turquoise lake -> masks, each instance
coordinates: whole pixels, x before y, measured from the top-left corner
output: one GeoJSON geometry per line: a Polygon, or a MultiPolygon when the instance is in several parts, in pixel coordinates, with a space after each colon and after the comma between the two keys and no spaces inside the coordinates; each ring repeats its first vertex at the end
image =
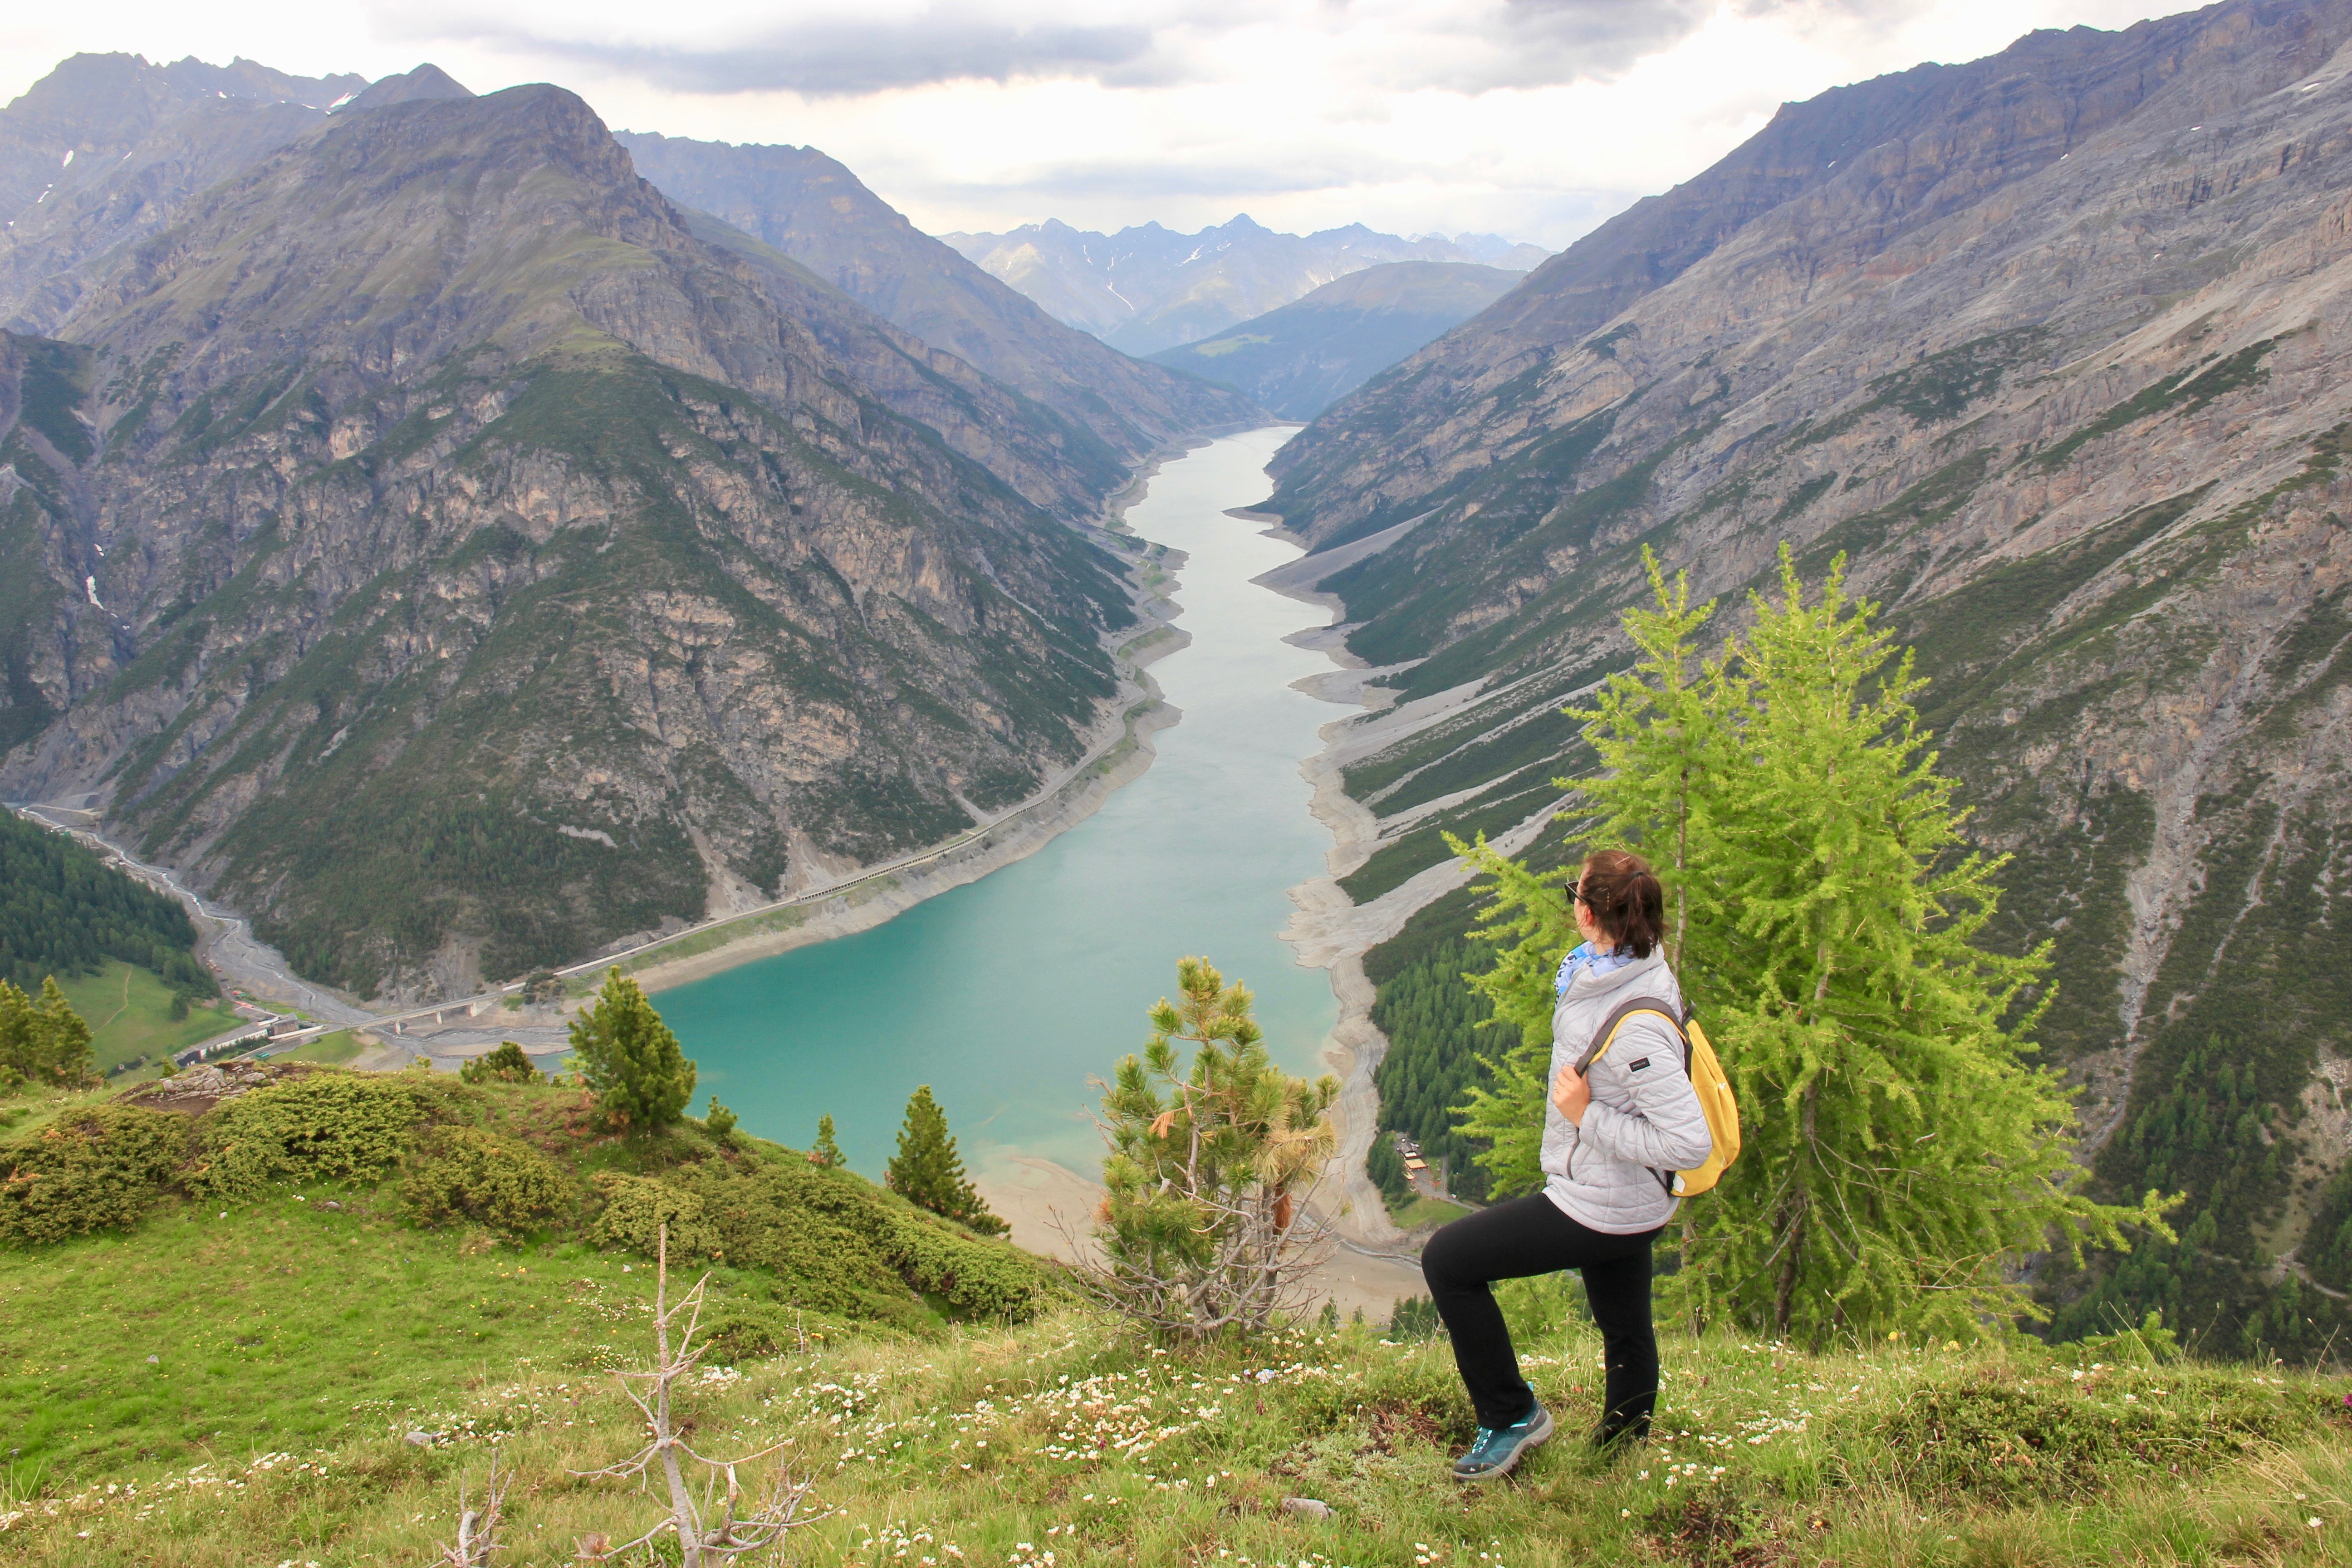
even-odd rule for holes
{"type": "Polygon", "coordinates": [[[1281,640],[1327,619],[1325,612],[1250,584],[1298,552],[1223,510],[1262,500],[1270,487],[1261,469],[1291,431],[1276,428],[1231,437],[1164,465],[1126,520],[1136,533],[1188,553],[1173,595],[1192,643],[1152,667],[1181,721],[1156,734],[1157,762],[1088,818],[1032,855],[860,933],[748,963],[657,994],[656,1005],[700,1069],[696,1108],[714,1091],[753,1133],[805,1148],[821,1114],[831,1114],[851,1166],[877,1178],[890,1153],[908,1096],[927,1082],[943,1105],[969,1169],[980,1173],[1027,1154],[1091,1172],[1101,1154],[1088,1077],[1104,1077],[1147,1037],[1146,1009],[1173,987],[1176,959],[1200,953],[1253,988],[1272,1053],[1291,1071],[1313,1071],[1338,1010],[1324,971],[1303,968],[1279,933],[1294,910],[1286,889],[1324,873],[1331,836],[1312,816],[1300,763],[1318,749],[1317,729],[1348,710],[1292,689],[1292,682],[1332,668],[1329,659],[1281,640]]]}

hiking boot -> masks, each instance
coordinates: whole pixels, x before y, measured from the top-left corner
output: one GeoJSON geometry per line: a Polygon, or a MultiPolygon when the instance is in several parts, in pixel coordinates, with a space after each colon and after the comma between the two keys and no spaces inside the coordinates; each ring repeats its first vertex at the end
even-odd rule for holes
{"type": "Polygon", "coordinates": [[[1554,1432],[1554,1421],[1539,1403],[1531,1414],[1517,1425],[1502,1428],[1480,1428],[1470,1450],[1453,1463],[1452,1473],[1456,1479],[1467,1481],[1493,1479],[1511,1471],[1527,1450],[1546,1441],[1554,1432]]]}

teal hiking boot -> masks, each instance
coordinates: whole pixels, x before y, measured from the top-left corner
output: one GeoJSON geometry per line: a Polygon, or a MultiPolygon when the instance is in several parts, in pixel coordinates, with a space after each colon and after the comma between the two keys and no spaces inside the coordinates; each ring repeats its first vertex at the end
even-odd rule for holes
{"type": "Polygon", "coordinates": [[[1497,1429],[1481,1427],[1470,1450],[1453,1463],[1452,1473],[1457,1480],[1473,1481],[1496,1479],[1511,1471],[1527,1450],[1545,1442],[1554,1432],[1554,1421],[1539,1403],[1529,1415],[1515,1426],[1497,1429]]]}

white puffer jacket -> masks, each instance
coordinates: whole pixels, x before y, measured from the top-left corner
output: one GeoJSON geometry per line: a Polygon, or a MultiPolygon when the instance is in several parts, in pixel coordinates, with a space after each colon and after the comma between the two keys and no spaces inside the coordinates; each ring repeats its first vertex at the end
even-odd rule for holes
{"type": "MultiPolygon", "coordinates": [[[[1568,1122],[1548,1097],[1540,1163],[1547,1177],[1546,1194],[1567,1215],[1596,1232],[1635,1235],[1664,1226],[1679,1205],[1665,1184],[1672,1173],[1698,1167],[1712,1153],[1713,1142],[1700,1102],[1686,1075],[1680,1038],[1664,1018],[1643,1012],[1626,1018],[1610,1049],[1590,1070],[1592,1098],[1580,1126],[1568,1122]]],[[[1682,1005],[1678,985],[1660,955],[1654,954],[1606,973],[1581,973],[1555,1006],[1549,1084],[1581,1058],[1612,1012],[1635,997],[1653,998],[1679,1018],[1682,1005]]]]}

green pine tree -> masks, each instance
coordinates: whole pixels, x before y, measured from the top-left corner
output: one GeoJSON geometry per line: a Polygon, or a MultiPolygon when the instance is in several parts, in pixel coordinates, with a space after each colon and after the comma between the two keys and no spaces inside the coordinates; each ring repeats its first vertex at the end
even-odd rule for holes
{"type": "Polygon", "coordinates": [[[1375,1137],[1366,1154],[1366,1172],[1392,1210],[1408,1207],[1413,1197],[1403,1159],[1391,1138],[1384,1133],[1375,1137]]]}
{"type": "Polygon", "coordinates": [[[821,1116],[816,1139],[807,1156],[810,1163],[823,1168],[841,1168],[845,1163],[842,1152],[837,1144],[834,1120],[829,1113],[821,1116]]]}
{"type": "MultiPolygon", "coordinates": [[[[1692,1314],[1811,1342],[1910,1330],[1955,1338],[2034,1308],[2003,1271],[2031,1250],[2121,1243],[2126,1223],[2164,1228],[2155,1194],[2137,1209],[2097,1205],[2081,1195],[2070,1101],[2057,1079],[2028,1062],[2038,1009],[2021,1011],[2020,996],[2046,974],[2047,951],[2010,958],[1979,947],[2002,865],[1967,849],[1952,781],[1940,775],[1910,700],[1924,684],[1873,621],[1875,606],[1845,597],[1841,559],[1811,605],[1784,547],[1780,597],[1754,602],[1755,626],[1714,663],[1698,666],[1691,643],[1709,613],[1652,569],[1657,608],[1626,616],[1640,658],[1583,717],[1603,768],[1584,785],[1585,844],[1632,847],[1661,868],[1684,987],[1701,1013],[1743,1107],[1744,1151],[1716,1192],[1685,1206],[1674,1296],[1692,1314]]],[[[1474,979],[1521,1036],[1465,1106],[1462,1131],[1486,1140],[1498,1193],[1533,1190],[1549,1064],[1552,970],[1573,929],[1562,878],[1538,876],[1478,845],[1464,850],[1491,878],[1485,938],[1507,945],[1496,970],[1474,979]]]]}
{"type": "Polygon", "coordinates": [[[7,979],[0,979],[0,1088],[11,1088],[37,1076],[38,1070],[34,1050],[34,1025],[32,1002],[24,991],[7,979]]]}
{"type": "Polygon", "coordinates": [[[1102,1101],[1109,1152],[1103,1164],[1106,1194],[1095,1230],[1106,1262],[1081,1270],[1088,1289],[1130,1321],[1166,1337],[1200,1341],[1229,1331],[1263,1332],[1286,1316],[1326,1239],[1321,1227],[1299,1223],[1335,1144],[1328,1112],[1340,1086],[1330,1075],[1312,1082],[1285,1074],[1270,1058],[1246,985],[1228,984],[1206,959],[1188,957],[1178,962],[1179,1000],[1161,999],[1150,1014],[1151,1031],[1142,1054],[1124,1057],[1102,1101]],[[1180,1059],[1179,1042],[1195,1047],[1190,1064],[1180,1059]]]}
{"type": "Polygon", "coordinates": [[[53,975],[46,977],[37,1001],[7,981],[0,980],[0,1081],[31,1081],[55,1087],[79,1088],[97,1082],[90,1026],[71,1007],[53,975]]]}
{"type": "Polygon", "coordinates": [[[490,1053],[461,1066],[459,1073],[461,1080],[470,1084],[495,1082],[505,1083],[530,1083],[538,1081],[539,1073],[519,1043],[505,1040],[490,1053]]]}
{"type": "Polygon", "coordinates": [[[989,1210],[968,1179],[943,1112],[926,1084],[910,1097],[894,1155],[886,1173],[886,1185],[918,1205],[985,1234],[1001,1234],[1011,1227],[989,1210]]]}
{"type": "Polygon", "coordinates": [[[704,1121],[707,1130],[723,1143],[732,1144],[738,1120],[735,1112],[726,1107],[712,1095],[709,1099],[704,1121]]]}
{"type": "Polygon", "coordinates": [[[583,1079],[607,1122],[634,1133],[647,1133],[678,1121],[689,1103],[698,1072],[636,983],[613,966],[597,1001],[572,1023],[569,1038],[583,1079]]]}

